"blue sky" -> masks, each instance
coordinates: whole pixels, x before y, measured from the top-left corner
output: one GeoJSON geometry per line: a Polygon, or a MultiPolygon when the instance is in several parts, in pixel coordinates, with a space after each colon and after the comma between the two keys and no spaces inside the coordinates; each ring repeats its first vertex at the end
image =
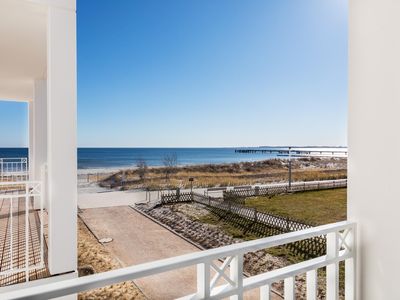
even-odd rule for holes
{"type": "MultiPolygon", "coordinates": [[[[138,147],[211,146],[307,145],[346,145],[347,109],[347,0],[153,0],[95,0],[78,0],[78,146],[138,147]]],[[[2,133],[0,146],[23,145],[26,139],[26,122],[1,117],[0,128],[13,128],[2,133]]],[[[26,109],[20,104],[0,103],[1,115],[9,115],[12,110],[19,110],[21,116],[26,117],[26,109]]]]}

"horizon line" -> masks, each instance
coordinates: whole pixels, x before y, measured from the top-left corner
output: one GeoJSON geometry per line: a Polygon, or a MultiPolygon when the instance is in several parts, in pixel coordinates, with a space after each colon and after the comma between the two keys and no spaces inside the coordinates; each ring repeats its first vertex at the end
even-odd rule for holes
{"type": "MultiPolygon", "coordinates": [[[[193,148],[286,148],[290,147],[295,148],[348,148],[348,146],[340,145],[260,145],[258,146],[78,146],[77,149],[81,149],[106,148],[118,148],[122,149],[124,148],[129,149],[138,148],[136,149],[156,148],[160,149],[161,148],[180,148],[184,149],[193,148]]],[[[29,149],[29,146],[0,146],[0,149],[29,149]]]]}

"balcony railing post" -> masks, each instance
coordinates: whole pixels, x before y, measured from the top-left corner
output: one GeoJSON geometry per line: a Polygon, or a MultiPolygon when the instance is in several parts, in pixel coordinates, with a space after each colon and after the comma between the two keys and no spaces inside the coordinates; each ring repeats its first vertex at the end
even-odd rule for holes
{"type": "Polygon", "coordinates": [[[29,180],[30,176],[29,177],[28,162],[28,158],[23,158],[24,165],[23,170],[23,174],[24,180],[29,180]]]}
{"type": "MultiPolygon", "coordinates": [[[[48,165],[44,164],[41,166],[40,173],[41,173],[40,176],[42,184],[40,192],[40,210],[42,211],[44,208],[45,206],[47,209],[48,204],[47,203],[47,166],[48,165]]],[[[36,202],[35,205],[36,207],[36,202]]]]}
{"type": "Polygon", "coordinates": [[[230,276],[231,280],[235,283],[235,287],[237,290],[237,294],[233,296],[230,297],[230,300],[239,300],[243,299],[243,255],[244,254],[240,253],[239,254],[235,256],[232,260],[230,264],[230,276]]]}
{"type": "Polygon", "coordinates": [[[270,300],[270,287],[269,285],[265,285],[260,287],[260,300],[270,300]]]}
{"type": "Polygon", "coordinates": [[[44,204],[46,200],[45,195],[46,195],[47,173],[47,166],[45,163],[42,167],[42,184],[40,188],[40,196],[39,194],[40,200],[40,248],[41,246],[40,253],[40,263],[44,265],[44,212],[43,214],[44,208],[44,204]]]}
{"type": "MultiPolygon", "coordinates": [[[[338,263],[334,263],[327,266],[326,271],[326,277],[327,282],[326,293],[326,300],[337,300],[339,296],[339,272],[338,263]]],[[[327,233],[327,258],[332,259],[338,257],[339,252],[338,239],[338,232],[327,233]]]]}
{"type": "Polygon", "coordinates": [[[292,275],[292,277],[289,277],[284,280],[284,299],[287,300],[294,300],[296,299],[295,290],[295,279],[292,275]]]}
{"type": "Polygon", "coordinates": [[[208,261],[204,263],[197,264],[197,295],[196,295],[198,299],[206,299],[210,297],[210,264],[208,261]]]}
{"type": "Polygon", "coordinates": [[[317,271],[315,270],[311,270],[306,273],[306,286],[307,296],[307,300],[316,300],[317,298],[317,284],[318,286],[317,277],[317,271]]]}
{"type": "Polygon", "coordinates": [[[10,199],[10,229],[9,227],[10,233],[10,270],[13,270],[13,263],[14,259],[13,248],[13,202],[14,198],[12,196],[10,199]]]}
{"type": "Polygon", "coordinates": [[[0,158],[0,168],[1,166],[0,174],[1,176],[0,175],[0,180],[3,181],[3,160],[4,159],[0,158]]]}
{"type": "Polygon", "coordinates": [[[349,249],[347,250],[352,251],[353,255],[352,257],[345,260],[345,300],[356,300],[356,258],[357,260],[356,251],[356,225],[354,225],[345,238],[345,242],[349,249]]]}
{"type": "Polygon", "coordinates": [[[25,186],[25,264],[26,282],[30,281],[29,280],[29,199],[30,187],[28,183],[26,183],[25,186]]]}

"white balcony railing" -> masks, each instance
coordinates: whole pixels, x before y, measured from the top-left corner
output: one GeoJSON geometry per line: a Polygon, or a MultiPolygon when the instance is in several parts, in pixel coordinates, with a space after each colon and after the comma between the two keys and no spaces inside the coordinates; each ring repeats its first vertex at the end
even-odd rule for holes
{"type": "Polygon", "coordinates": [[[20,181],[16,182],[0,182],[0,226],[3,233],[0,240],[2,257],[0,268],[0,278],[25,273],[25,281],[29,281],[29,275],[31,271],[45,268],[44,257],[43,213],[43,190],[41,181],[20,181]]]}
{"type": "Polygon", "coordinates": [[[0,158],[0,181],[24,181],[28,180],[28,159],[26,158],[0,158]]]}
{"type": "Polygon", "coordinates": [[[7,293],[0,296],[5,299],[46,299],[63,296],[152,275],[191,266],[197,266],[197,290],[195,294],[186,296],[180,299],[222,299],[228,297],[232,299],[242,299],[244,292],[258,288],[260,300],[270,299],[270,287],[275,282],[284,280],[284,295],[285,299],[295,300],[295,275],[306,274],[307,299],[317,299],[317,270],[326,266],[326,299],[331,300],[339,298],[339,262],[345,261],[345,299],[355,299],[355,242],[356,224],[348,222],[340,222],[299,231],[242,243],[161,260],[74,279],[66,280],[7,293]],[[323,235],[327,236],[327,251],[326,255],[278,269],[250,277],[243,277],[243,255],[248,252],[273,247],[303,240],[323,235]],[[222,258],[224,263],[219,263],[222,258]],[[226,283],[221,283],[222,279],[226,283]]]}

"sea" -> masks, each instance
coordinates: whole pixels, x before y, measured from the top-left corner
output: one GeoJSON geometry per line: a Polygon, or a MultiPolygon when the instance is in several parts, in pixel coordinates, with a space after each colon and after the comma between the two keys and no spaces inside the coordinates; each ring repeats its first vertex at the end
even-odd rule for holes
{"type": "MultiPolygon", "coordinates": [[[[247,153],[239,153],[234,151],[241,149],[261,149],[284,150],[288,147],[257,147],[251,148],[235,147],[227,147],[225,148],[78,148],[78,169],[113,169],[133,167],[141,160],[146,162],[148,166],[162,166],[164,158],[168,155],[172,155],[176,156],[178,165],[215,164],[231,163],[249,161],[256,161],[286,157],[276,152],[270,153],[253,152],[247,153]]],[[[28,148],[0,148],[0,158],[19,157],[28,157],[28,148]]],[[[347,149],[342,147],[309,147],[305,148],[300,149],[314,150],[347,151],[347,149]]]]}

